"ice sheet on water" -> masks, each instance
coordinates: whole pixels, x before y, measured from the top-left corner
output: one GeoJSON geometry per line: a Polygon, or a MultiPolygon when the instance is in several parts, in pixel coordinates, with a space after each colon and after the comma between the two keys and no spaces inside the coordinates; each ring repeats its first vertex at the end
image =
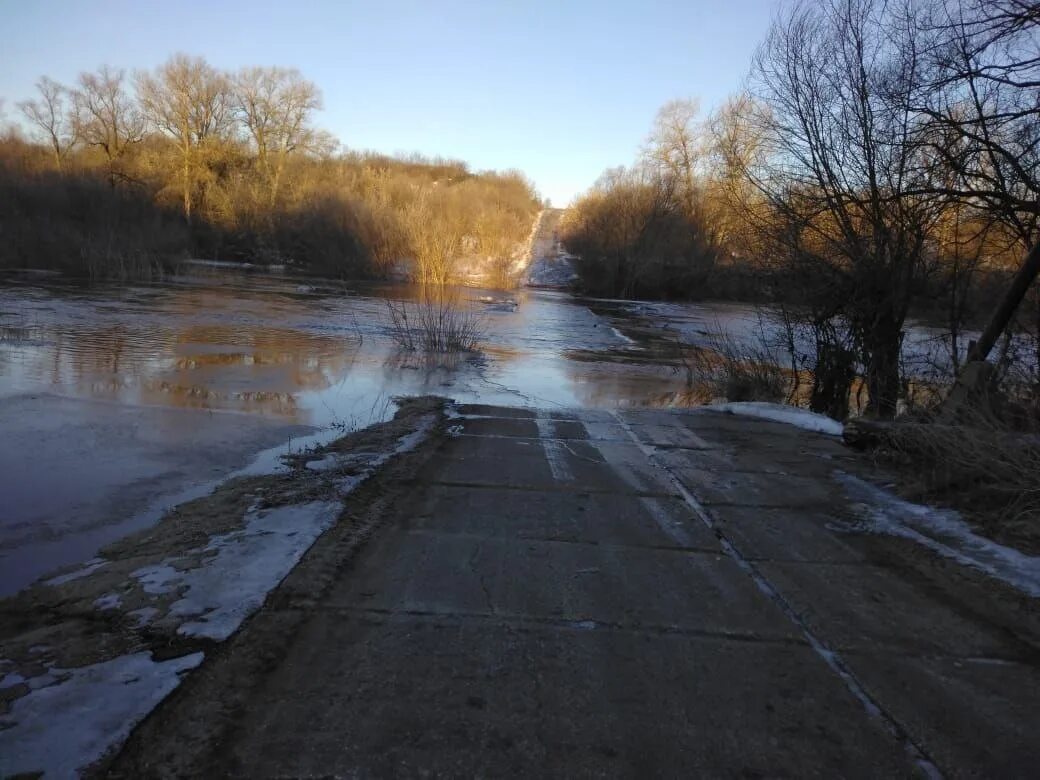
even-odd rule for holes
{"type": "Polygon", "coordinates": [[[836,436],[842,436],[843,424],[826,416],[796,407],[763,402],[730,402],[707,407],[708,409],[758,418],[792,425],[805,430],[836,436]]]}
{"type": "Polygon", "coordinates": [[[67,670],[52,669],[47,675],[49,684],[35,687],[29,694],[14,701],[9,713],[0,717],[0,776],[42,771],[46,777],[75,777],[78,770],[98,760],[107,751],[121,744],[135,725],[178,685],[182,673],[197,666],[204,659],[201,652],[162,662],[154,662],[147,651],[115,658],[93,665],[67,670]]]}

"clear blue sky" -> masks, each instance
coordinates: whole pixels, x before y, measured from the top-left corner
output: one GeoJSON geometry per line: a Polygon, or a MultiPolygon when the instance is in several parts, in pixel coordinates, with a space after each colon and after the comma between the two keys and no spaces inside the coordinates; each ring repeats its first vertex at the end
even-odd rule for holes
{"type": "Polygon", "coordinates": [[[542,194],[561,205],[591,184],[604,168],[633,161],[658,107],[671,98],[697,96],[707,108],[739,88],[756,45],[764,34],[778,0],[584,0],[384,1],[354,2],[208,0],[203,2],[0,0],[0,90],[8,119],[15,118],[14,102],[29,97],[40,74],[70,84],[79,72],[106,63],[131,70],[154,67],[176,51],[205,56],[213,65],[231,70],[245,65],[295,66],[323,90],[325,108],[316,121],[350,148],[397,152],[415,151],[464,159],[475,168],[519,168],[532,178],[542,194]]]}

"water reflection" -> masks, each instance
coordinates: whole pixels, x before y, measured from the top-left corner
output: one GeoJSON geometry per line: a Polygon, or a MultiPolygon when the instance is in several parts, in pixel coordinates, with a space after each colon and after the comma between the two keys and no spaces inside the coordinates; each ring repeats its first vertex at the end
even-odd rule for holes
{"type": "Polygon", "coordinates": [[[597,314],[563,294],[530,291],[508,295],[468,290],[458,293],[481,312],[487,332],[481,355],[426,358],[397,351],[386,335],[386,300],[414,297],[414,290],[392,286],[301,285],[297,279],[222,272],[178,278],[157,285],[83,290],[50,286],[9,285],[0,291],[0,396],[44,392],[137,404],[274,415],[308,425],[356,419],[378,399],[401,394],[436,393],[465,399],[517,404],[612,406],[652,402],[679,387],[675,376],[657,366],[642,366],[629,341],[597,314]]]}

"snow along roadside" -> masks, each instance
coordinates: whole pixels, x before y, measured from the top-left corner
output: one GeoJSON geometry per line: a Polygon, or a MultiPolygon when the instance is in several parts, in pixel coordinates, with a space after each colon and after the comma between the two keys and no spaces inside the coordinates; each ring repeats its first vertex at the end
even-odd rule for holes
{"type": "Polygon", "coordinates": [[[0,622],[0,663],[0,775],[42,772],[49,777],[71,777],[122,745],[135,726],[179,684],[182,675],[201,664],[208,641],[225,641],[259,608],[317,540],[341,515],[346,497],[394,457],[416,449],[431,436],[443,414],[440,400],[405,401],[394,419],[328,443],[315,452],[289,455],[284,473],[236,477],[212,493],[175,508],[156,527],[107,548],[90,566],[36,585],[4,603],[9,618],[0,622]],[[183,654],[170,660],[153,660],[151,648],[184,647],[183,654]],[[83,619],[90,613],[105,613],[100,619],[83,619]]]}
{"type": "Polygon", "coordinates": [[[835,525],[839,531],[876,533],[904,537],[924,546],[943,556],[1000,580],[1031,597],[1040,598],[1040,557],[1027,555],[976,534],[956,511],[911,503],[852,475],[838,471],[835,476],[858,511],[859,522],[848,526],[835,525]]]}
{"type": "Polygon", "coordinates": [[[764,402],[730,402],[710,405],[704,408],[715,411],[753,417],[791,425],[809,431],[835,436],[841,436],[843,431],[842,423],[820,414],[796,407],[764,402]]]}

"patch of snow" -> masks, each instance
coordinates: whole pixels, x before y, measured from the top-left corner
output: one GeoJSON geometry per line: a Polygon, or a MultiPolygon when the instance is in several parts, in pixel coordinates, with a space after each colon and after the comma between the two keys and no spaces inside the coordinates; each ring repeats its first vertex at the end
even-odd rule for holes
{"type": "Polygon", "coordinates": [[[50,671],[68,675],[60,684],[38,687],[31,693],[14,701],[8,714],[0,717],[0,776],[42,771],[46,777],[75,777],[79,770],[98,760],[109,750],[122,744],[135,726],[179,684],[181,674],[199,665],[204,656],[200,652],[163,662],[154,662],[146,651],[75,669],[50,671]]]}
{"type": "Polygon", "coordinates": [[[138,579],[146,593],[155,595],[171,592],[181,579],[181,572],[165,563],[143,567],[135,571],[130,575],[138,579]]]}
{"type": "Polygon", "coordinates": [[[136,626],[139,628],[149,624],[158,613],[159,609],[152,607],[144,607],[127,613],[128,616],[133,616],[136,620],[136,626]]]}
{"type": "Polygon", "coordinates": [[[330,427],[305,436],[290,440],[285,444],[281,444],[258,453],[248,465],[230,474],[226,479],[231,479],[246,476],[265,476],[288,473],[290,469],[284,460],[285,456],[304,452],[308,450],[323,446],[342,435],[342,431],[338,430],[334,427],[330,427]]]}
{"type": "MultiPolygon", "coordinates": [[[[242,529],[212,537],[204,548],[193,550],[181,558],[171,558],[137,569],[131,574],[148,594],[178,593],[179,597],[170,608],[170,616],[188,619],[177,628],[180,635],[203,637],[221,641],[228,638],[244,620],[262,605],[268,593],[280,583],[322,533],[333,525],[343,506],[339,501],[317,501],[263,510],[249,509],[242,529]],[[200,553],[203,560],[199,566],[178,568],[177,561],[200,553]]],[[[362,453],[371,458],[361,473],[344,477],[335,483],[340,495],[348,494],[394,456],[414,449],[428,436],[436,421],[436,415],[425,415],[411,432],[399,437],[394,448],[380,454],[362,453]]],[[[323,464],[319,470],[327,470],[342,462],[343,456],[331,454],[306,464],[323,464]]],[[[144,617],[145,621],[154,617],[154,612],[144,617]]]]}
{"type": "Polygon", "coordinates": [[[68,673],[61,670],[52,669],[52,670],[27,680],[27,682],[31,690],[35,690],[53,686],[62,682],[68,677],[68,673]]]}
{"type": "Polygon", "coordinates": [[[85,562],[81,568],[66,574],[54,577],[45,581],[44,584],[51,586],[59,586],[88,576],[98,569],[106,565],[109,562],[99,558],[94,558],[85,562]]]}
{"type": "Polygon", "coordinates": [[[15,686],[27,681],[26,678],[16,672],[9,672],[0,681],[0,690],[15,686]]]}
{"type": "Polygon", "coordinates": [[[342,496],[347,496],[363,482],[368,475],[348,475],[335,481],[335,486],[338,494],[342,496]]]}
{"type": "Polygon", "coordinates": [[[975,534],[957,512],[907,502],[884,490],[851,475],[838,472],[836,477],[852,500],[858,502],[863,523],[838,530],[874,532],[904,537],[923,545],[941,555],[994,577],[1031,596],[1040,598],[1040,557],[1030,556],[975,534]]]}
{"type": "Polygon", "coordinates": [[[380,465],[388,460],[394,455],[401,454],[414,450],[420,443],[426,439],[434,425],[436,418],[432,415],[425,415],[418,423],[415,430],[398,438],[397,446],[390,452],[372,462],[380,465]]]}
{"type": "Polygon", "coordinates": [[[613,334],[626,343],[631,344],[635,344],[636,342],[621,332],[618,328],[611,326],[611,330],[613,334]]]}
{"type": "Polygon", "coordinates": [[[100,610],[110,610],[119,608],[121,605],[121,597],[117,594],[107,594],[100,597],[94,601],[94,607],[100,610]]]}
{"type": "Polygon", "coordinates": [[[342,508],[341,502],[318,501],[258,511],[249,510],[244,529],[211,538],[204,551],[212,554],[199,567],[178,571],[167,562],[141,568],[132,573],[149,593],[171,592],[183,588],[183,595],[171,606],[170,615],[192,619],[181,624],[178,629],[180,635],[203,637],[221,641],[227,639],[245,619],[261,606],[268,593],[284,579],[318,537],[334,523],[342,508]]]}
{"type": "Polygon", "coordinates": [[[472,415],[465,415],[458,411],[458,407],[456,403],[450,403],[446,405],[444,412],[445,418],[450,420],[461,419],[471,419],[472,415]]]}
{"type": "Polygon", "coordinates": [[[841,436],[843,431],[842,423],[820,414],[796,407],[785,405],[762,402],[729,402],[705,407],[707,409],[763,419],[795,426],[804,430],[835,436],[841,436]]]}
{"type": "Polygon", "coordinates": [[[305,462],[305,468],[311,471],[318,472],[326,472],[337,468],[341,463],[341,459],[335,454],[328,454],[323,458],[305,462]]]}

